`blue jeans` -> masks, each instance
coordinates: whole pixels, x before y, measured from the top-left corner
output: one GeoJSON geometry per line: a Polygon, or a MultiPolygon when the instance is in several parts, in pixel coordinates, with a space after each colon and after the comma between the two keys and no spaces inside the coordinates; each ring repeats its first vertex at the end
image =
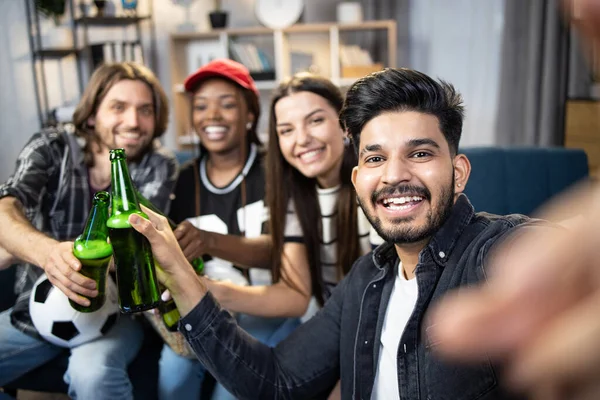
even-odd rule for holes
{"type": "MultiPolygon", "coordinates": [[[[143,331],[139,323],[127,316],[121,315],[114,327],[103,337],[71,349],[68,368],[64,376],[65,382],[69,385],[68,394],[73,399],[133,399],[132,388],[127,372],[127,366],[137,355],[143,340],[143,331]]],[[[34,338],[14,328],[10,322],[10,309],[0,313],[0,386],[19,377],[56,357],[63,349],[48,342],[34,338]]],[[[10,398],[0,393],[0,400],[10,398]]]]}
{"type": "MultiPolygon", "coordinates": [[[[171,350],[169,346],[165,344],[161,353],[161,358],[159,364],[159,400],[169,400],[173,399],[184,400],[198,400],[205,373],[205,368],[198,360],[181,357],[171,350]]],[[[256,317],[240,313],[237,317],[239,325],[251,335],[260,341],[272,347],[292,332],[300,323],[299,319],[275,318],[266,318],[256,317]]],[[[213,400],[236,399],[221,386],[217,384],[213,393],[213,400]]]]}
{"type": "Polygon", "coordinates": [[[198,400],[205,373],[205,367],[196,359],[189,359],[181,356],[174,352],[168,345],[164,343],[159,364],[158,400],[170,400],[174,399],[181,400],[198,400]]]}

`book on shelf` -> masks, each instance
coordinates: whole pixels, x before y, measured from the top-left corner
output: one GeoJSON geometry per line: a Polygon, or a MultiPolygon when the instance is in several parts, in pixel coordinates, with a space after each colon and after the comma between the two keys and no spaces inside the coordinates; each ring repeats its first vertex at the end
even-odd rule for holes
{"type": "Polygon", "coordinates": [[[361,66],[372,65],[373,61],[371,56],[368,51],[359,47],[358,45],[340,45],[340,61],[342,66],[361,66]]]}
{"type": "Polygon", "coordinates": [[[230,41],[229,46],[230,55],[234,60],[243,64],[252,72],[260,72],[273,71],[273,67],[266,53],[255,45],[251,43],[245,43],[230,41]]]}
{"type": "Polygon", "coordinates": [[[104,63],[119,62],[132,61],[144,64],[142,49],[140,43],[136,41],[109,41],[90,45],[90,49],[92,61],[92,69],[96,69],[100,65],[104,63]]]}

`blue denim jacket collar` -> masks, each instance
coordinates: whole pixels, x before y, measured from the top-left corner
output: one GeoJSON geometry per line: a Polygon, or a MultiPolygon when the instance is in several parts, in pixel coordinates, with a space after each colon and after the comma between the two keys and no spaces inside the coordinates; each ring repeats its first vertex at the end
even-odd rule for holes
{"type": "MultiPolygon", "coordinates": [[[[427,246],[422,250],[430,249],[432,257],[438,265],[444,266],[448,259],[458,239],[475,214],[474,209],[466,195],[460,194],[457,199],[448,218],[442,226],[431,239],[427,246]]],[[[386,242],[376,248],[373,252],[373,261],[376,267],[381,270],[385,268],[387,264],[395,262],[397,255],[394,244],[386,242]]],[[[423,250],[418,258],[422,263],[423,250]]]]}

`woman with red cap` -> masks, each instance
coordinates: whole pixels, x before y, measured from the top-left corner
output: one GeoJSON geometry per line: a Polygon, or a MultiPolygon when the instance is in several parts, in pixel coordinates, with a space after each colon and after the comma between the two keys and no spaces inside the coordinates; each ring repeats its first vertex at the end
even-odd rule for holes
{"type": "MultiPolygon", "coordinates": [[[[204,273],[210,279],[231,282],[251,291],[257,284],[267,288],[272,283],[270,271],[271,241],[266,231],[269,216],[264,202],[265,183],[259,139],[256,130],[260,110],[258,90],[248,71],[243,65],[229,59],[217,59],[201,67],[187,78],[183,86],[189,94],[192,108],[192,126],[199,139],[200,156],[182,166],[172,202],[170,216],[178,225],[174,232],[184,253],[189,260],[203,256],[205,266],[204,273]]],[[[205,370],[197,360],[184,358],[165,344],[160,359],[159,399],[198,399],[205,370]]],[[[249,333],[266,344],[274,345],[298,325],[299,321],[282,318],[260,318],[238,313],[238,323],[249,333]]],[[[276,313],[265,317],[286,317],[276,313]]]]}

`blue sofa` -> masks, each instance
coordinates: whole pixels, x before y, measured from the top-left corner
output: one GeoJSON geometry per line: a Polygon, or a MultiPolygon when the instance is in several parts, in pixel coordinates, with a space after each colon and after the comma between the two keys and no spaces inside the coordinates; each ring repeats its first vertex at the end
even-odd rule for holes
{"type": "MultiPolygon", "coordinates": [[[[581,150],[558,148],[509,148],[464,148],[460,151],[468,156],[472,165],[472,172],[465,190],[477,211],[485,211],[498,214],[518,213],[529,214],[551,197],[576,182],[588,176],[588,167],[586,154],[581,150]]],[[[162,341],[150,329],[142,352],[130,367],[129,371],[134,387],[136,398],[150,399],[155,397],[156,389],[151,383],[156,383],[158,354],[162,341]]],[[[61,378],[66,367],[67,353],[56,360],[37,369],[7,386],[10,389],[23,388],[31,390],[63,392],[67,389],[61,378]]],[[[11,307],[14,301],[12,290],[14,282],[14,270],[0,271],[0,311],[11,307]]],[[[179,161],[183,163],[195,155],[190,152],[182,152],[177,154],[179,161]]]]}
{"type": "Polygon", "coordinates": [[[586,153],[580,149],[554,148],[537,148],[529,147],[519,148],[473,147],[460,149],[462,153],[468,156],[472,166],[471,174],[465,190],[476,210],[499,214],[519,213],[529,215],[547,200],[565,189],[574,183],[588,177],[589,170],[586,153]]]}

